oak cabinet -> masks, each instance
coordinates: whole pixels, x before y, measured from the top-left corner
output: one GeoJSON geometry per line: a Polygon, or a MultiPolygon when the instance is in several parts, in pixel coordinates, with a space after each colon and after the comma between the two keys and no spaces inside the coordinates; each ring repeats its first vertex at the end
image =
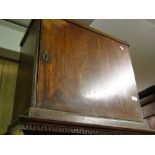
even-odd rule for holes
{"type": "Polygon", "coordinates": [[[33,118],[50,120],[97,125],[135,128],[146,129],[147,125],[142,118],[142,114],[138,97],[133,69],[128,50],[129,46],[126,42],[110,36],[91,28],[82,25],[72,20],[51,20],[46,19],[42,20],[33,20],[30,25],[21,43],[21,64],[19,70],[15,104],[14,109],[15,109],[13,119],[16,120],[20,114],[33,118]]]}

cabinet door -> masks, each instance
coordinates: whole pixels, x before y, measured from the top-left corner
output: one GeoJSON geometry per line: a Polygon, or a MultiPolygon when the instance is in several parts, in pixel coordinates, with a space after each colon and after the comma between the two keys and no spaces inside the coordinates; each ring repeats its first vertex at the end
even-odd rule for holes
{"type": "Polygon", "coordinates": [[[138,121],[141,121],[141,111],[137,97],[136,85],[132,66],[128,52],[128,47],[124,44],[90,30],[65,20],[42,20],[40,48],[40,55],[38,71],[38,85],[37,102],[36,107],[60,111],[69,112],[81,115],[88,116],[106,117],[138,121]]]}

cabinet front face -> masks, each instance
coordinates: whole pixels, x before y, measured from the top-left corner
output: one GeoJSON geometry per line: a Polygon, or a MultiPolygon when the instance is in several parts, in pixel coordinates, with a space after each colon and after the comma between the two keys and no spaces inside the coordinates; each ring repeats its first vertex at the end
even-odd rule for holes
{"type": "Polygon", "coordinates": [[[126,45],[75,24],[65,20],[42,20],[41,29],[40,51],[39,56],[38,77],[37,100],[35,107],[54,110],[74,113],[79,115],[116,118],[121,119],[137,121],[142,121],[141,111],[139,105],[139,101],[137,101],[137,93],[133,70],[129,55],[128,54],[128,48],[126,45]]]}

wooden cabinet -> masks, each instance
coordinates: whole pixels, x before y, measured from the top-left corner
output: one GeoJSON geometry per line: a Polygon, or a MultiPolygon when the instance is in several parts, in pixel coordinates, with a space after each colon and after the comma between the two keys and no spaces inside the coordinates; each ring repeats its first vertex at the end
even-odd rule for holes
{"type": "Polygon", "coordinates": [[[128,50],[129,45],[125,42],[93,29],[82,25],[71,20],[49,20],[33,20],[30,25],[21,43],[21,64],[19,68],[17,90],[15,104],[15,110],[13,119],[16,120],[20,114],[35,118],[56,121],[63,121],[73,123],[80,123],[92,125],[111,126],[135,128],[145,129],[147,126],[143,120],[139,101],[136,86],[133,70],[128,50]]]}
{"type": "Polygon", "coordinates": [[[149,128],[154,129],[155,129],[155,85],[152,86],[140,92],[139,95],[141,105],[143,114],[143,118],[147,121],[149,128]]]}

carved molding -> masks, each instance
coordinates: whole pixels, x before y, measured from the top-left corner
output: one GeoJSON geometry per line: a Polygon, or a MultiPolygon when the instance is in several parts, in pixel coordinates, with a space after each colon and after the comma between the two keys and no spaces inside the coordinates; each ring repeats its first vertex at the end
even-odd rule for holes
{"type": "MultiPolygon", "coordinates": [[[[65,134],[73,134],[88,135],[105,135],[114,134],[118,135],[125,134],[131,134],[131,132],[126,132],[116,131],[101,129],[103,130],[95,129],[97,130],[93,129],[80,128],[66,127],[55,126],[41,125],[25,124],[23,124],[21,128],[23,130],[32,131],[47,132],[65,134]]],[[[133,132],[132,134],[134,134],[133,132]]]]}
{"type": "Polygon", "coordinates": [[[34,134],[38,134],[38,132],[41,134],[55,134],[59,135],[60,134],[64,134],[83,135],[136,135],[141,134],[139,135],[148,134],[155,134],[155,131],[153,132],[146,130],[147,131],[141,130],[137,130],[120,128],[108,127],[87,126],[79,124],[73,124],[61,122],[57,122],[53,121],[50,122],[46,120],[37,119],[33,118],[20,117],[21,127],[24,133],[29,134],[29,133],[34,134]]]}

